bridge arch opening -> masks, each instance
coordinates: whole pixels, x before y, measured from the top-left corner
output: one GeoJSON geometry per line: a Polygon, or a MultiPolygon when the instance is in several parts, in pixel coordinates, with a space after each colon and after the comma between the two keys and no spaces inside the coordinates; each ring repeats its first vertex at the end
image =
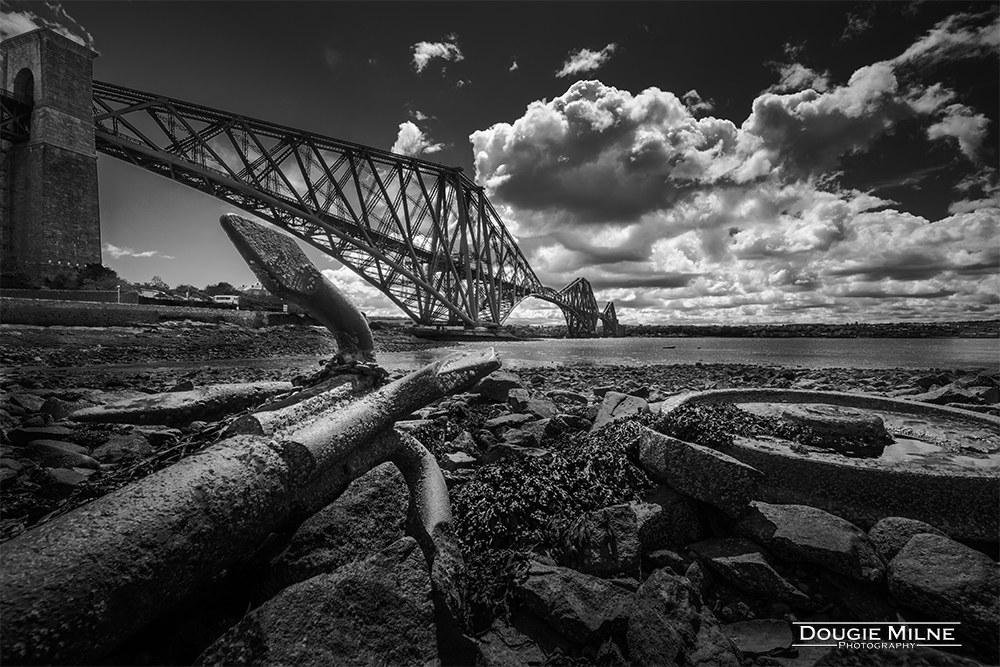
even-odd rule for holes
{"type": "Polygon", "coordinates": [[[30,102],[34,102],[34,75],[30,68],[23,68],[17,74],[14,79],[13,89],[13,93],[19,97],[24,99],[30,102]]]}
{"type": "Polygon", "coordinates": [[[550,326],[565,325],[565,318],[563,312],[559,306],[548,300],[531,295],[519,300],[503,323],[507,325],[521,325],[550,326]]]}

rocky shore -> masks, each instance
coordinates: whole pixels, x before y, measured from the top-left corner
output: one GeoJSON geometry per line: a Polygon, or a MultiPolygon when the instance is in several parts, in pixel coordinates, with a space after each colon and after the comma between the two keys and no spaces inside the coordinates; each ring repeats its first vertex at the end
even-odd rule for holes
{"type": "MultiPolygon", "coordinates": [[[[861,527],[814,506],[765,503],[756,492],[762,473],[726,454],[725,442],[693,443],[718,427],[718,414],[693,411],[683,419],[665,420],[658,415],[660,403],[685,391],[761,387],[866,393],[998,414],[1000,378],[982,373],[941,370],[814,369],[708,364],[630,367],[584,366],[496,371],[467,392],[445,398],[397,422],[397,429],[415,436],[435,455],[445,474],[466,571],[463,611],[449,620],[434,606],[423,554],[405,528],[409,491],[396,469],[386,464],[361,478],[330,506],[219,575],[215,582],[106,655],[104,664],[274,664],[929,665],[997,664],[1000,593],[996,543],[962,543],[938,528],[906,517],[888,517],[861,527]],[[964,631],[962,648],[868,649],[792,647],[794,623],[959,621],[964,631]]],[[[250,330],[230,325],[173,324],[105,330],[0,326],[1,363],[7,370],[0,386],[0,539],[7,540],[209,446],[247,410],[295,391],[293,383],[336,350],[331,336],[318,326],[250,330]],[[140,420],[114,405],[139,399],[146,408],[140,420]]],[[[378,352],[405,351],[433,346],[397,330],[375,331],[378,352]]]]}

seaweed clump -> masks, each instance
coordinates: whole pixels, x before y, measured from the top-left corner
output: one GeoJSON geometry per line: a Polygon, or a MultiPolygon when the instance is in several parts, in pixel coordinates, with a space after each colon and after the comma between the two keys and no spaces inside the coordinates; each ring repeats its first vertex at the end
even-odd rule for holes
{"type": "Polygon", "coordinates": [[[730,404],[716,404],[694,405],[683,405],[667,414],[647,417],[645,421],[649,427],[663,434],[718,450],[724,451],[733,445],[737,436],[747,438],[775,438],[793,442],[792,448],[803,452],[806,446],[838,451],[849,456],[866,456],[865,452],[881,452],[881,447],[892,442],[892,437],[885,433],[865,432],[848,435],[827,433],[804,424],[798,424],[781,417],[755,414],[730,404]]]}
{"type": "Polygon", "coordinates": [[[565,537],[583,514],[612,505],[640,500],[653,484],[640,465],[635,447],[640,424],[626,421],[613,423],[593,434],[581,434],[562,440],[560,448],[537,455],[519,454],[481,469],[452,496],[455,525],[468,571],[467,607],[470,611],[466,622],[470,631],[475,632],[486,629],[496,617],[510,615],[512,585],[524,566],[529,553],[558,560],[565,537]]]}

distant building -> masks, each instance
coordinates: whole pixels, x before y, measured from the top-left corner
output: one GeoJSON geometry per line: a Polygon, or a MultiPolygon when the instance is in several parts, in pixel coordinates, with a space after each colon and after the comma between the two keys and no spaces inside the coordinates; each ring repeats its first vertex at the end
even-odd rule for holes
{"type": "Polygon", "coordinates": [[[240,297],[237,295],[217,295],[213,297],[213,302],[221,304],[228,304],[232,305],[239,306],[240,297]]]}
{"type": "Polygon", "coordinates": [[[262,283],[255,283],[254,285],[248,286],[244,285],[236,289],[242,293],[249,296],[258,297],[270,297],[273,295],[260,284],[262,283]]]}

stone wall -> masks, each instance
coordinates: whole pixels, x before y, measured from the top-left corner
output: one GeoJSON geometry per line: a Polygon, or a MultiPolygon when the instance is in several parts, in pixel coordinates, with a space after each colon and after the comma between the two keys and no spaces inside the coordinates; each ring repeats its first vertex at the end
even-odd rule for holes
{"type": "Polygon", "coordinates": [[[34,299],[0,298],[0,324],[21,324],[43,326],[126,326],[145,323],[154,323],[167,320],[189,320],[207,322],[228,322],[249,327],[268,326],[270,314],[266,312],[146,305],[42,300],[34,299]]]}

